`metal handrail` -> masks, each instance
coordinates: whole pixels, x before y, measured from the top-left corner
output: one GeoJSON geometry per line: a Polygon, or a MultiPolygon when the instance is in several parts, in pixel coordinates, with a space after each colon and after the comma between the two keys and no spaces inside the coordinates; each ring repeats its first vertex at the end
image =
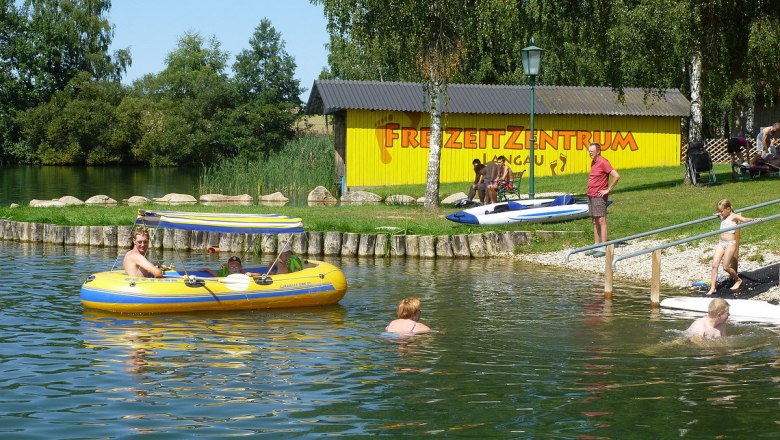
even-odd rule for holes
{"type": "Polygon", "coordinates": [[[614,259],[612,265],[613,270],[615,270],[618,262],[622,260],[649,253],[659,250],[697,240],[730,231],[780,218],[780,214],[776,214],[768,217],[753,220],[749,222],[739,224],[734,226],[716,230],[668,243],[622,255],[614,259]]]}
{"type": "MultiPolygon", "coordinates": [[[[611,244],[615,244],[650,235],[700,223],[712,220],[719,217],[716,213],[707,217],[657,229],[617,239],[610,240],[603,242],[569,250],[564,257],[564,262],[568,262],[570,255],[576,253],[606,246],[611,244]]],[[[758,204],[743,208],[733,211],[738,213],[778,203],[780,203],[780,199],[775,199],[775,200],[758,204]]]]}

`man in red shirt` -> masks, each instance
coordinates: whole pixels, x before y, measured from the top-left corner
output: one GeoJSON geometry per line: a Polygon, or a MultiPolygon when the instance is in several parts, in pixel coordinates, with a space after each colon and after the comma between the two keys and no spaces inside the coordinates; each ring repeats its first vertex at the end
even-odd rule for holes
{"type": "MultiPolygon", "coordinates": [[[[594,242],[597,244],[607,241],[607,208],[608,196],[614,188],[621,177],[616,170],[612,167],[608,160],[601,156],[601,144],[593,142],[589,145],[588,150],[590,156],[592,160],[591,164],[592,168],[588,178],[587,191],[589,210],[592,219],[594,230],[594,242]]],[[[584,252],[586,255],[605,256],[605,247],[584,252]]]]}

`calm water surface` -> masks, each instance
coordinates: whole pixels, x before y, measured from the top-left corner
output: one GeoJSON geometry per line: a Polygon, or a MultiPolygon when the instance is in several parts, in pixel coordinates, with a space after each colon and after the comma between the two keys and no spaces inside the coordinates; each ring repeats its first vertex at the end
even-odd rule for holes
{"type": "MultiPolygon", "coordinates": [[[[605,302],[598,278],[502,260],[444,261],[340,259],[351,288],[339,306],[248,312],[124,316],[82,309],[77,291],[85,275],[109,268],[117,251],[0,242],[0,269],[5,283],[0,296],[0,433],[5,438],[121,438],[144,433],[156,438],[258,436],[273,438],[305,437],[426,436],[486,438],[776,438],[780,422],[780,367],[777,329],[765,324],[730,324],[729,340],[698,347],[678,340],[692,318],[649,310],[647,289],[616,284],[615,300],[605,302]],[[408,339],[381,333],[399,300],[411,294],[423,299],[423,321],[442,332],[408,339]]],[[[182,255],[192,264],[217,261],[218,256],[182,255]]]]}
{"type": "Polygon", "coordinates": [[[139,166],[113,167],[59,166],[6,166],[0,172],[0,205],[7,205],[11,203],[26,204],[33,199],[54,199],[69,195],[78,198],[83,201],[95,195],[106,195],[118,201],[137,195],[149,198],[160,197],[168,193],[198,194],[199,170],[182,168],[150,168],[139,166]]]}

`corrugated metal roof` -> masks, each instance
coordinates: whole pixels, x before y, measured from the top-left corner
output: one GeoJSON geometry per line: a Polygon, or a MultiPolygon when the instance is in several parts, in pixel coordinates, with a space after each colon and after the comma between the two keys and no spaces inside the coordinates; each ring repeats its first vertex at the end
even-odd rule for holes
{"type": "MultiPolygon", "coordinates": [[[[689,115],[690,103],[677,89],[667,89],[661,99],[650,96],[645,97],[645,91],[637,88],[624,89],[624,103],[619,103],[617,93],[606,87],[536,86],[535,114],[609,115],[622,116],[675,116],[680,117],[689,115]]],[[[328,114],[349,109],[423,112],[428,112],[428,97],[421,84],[402,82],[315,80],[306,109],[307,114],[328,114]]],[[[448,97],[446,112],[451,113],[476,114],[530,114],[530,86],[450,84],[447,90],[448,97]]]]}

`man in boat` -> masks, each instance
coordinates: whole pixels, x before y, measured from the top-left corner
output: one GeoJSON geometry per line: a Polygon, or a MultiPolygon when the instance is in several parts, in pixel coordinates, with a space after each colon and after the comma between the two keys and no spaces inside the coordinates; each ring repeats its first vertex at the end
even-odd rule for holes
{"type": "Polygon", "coordinates": [[[132,242],[133,246],[131,250],[126,253],[123,259],[123,266],[126,274],[132,276],[161,278],[163,274],[162,270],[157,266],[151,263],[146,257],[149,247],[150,239],[149,230],[145,227],[140,227],[136,229],[132,242]]]}
{"type": "Polygon", "coordinates": [[[715,298],[708,304],[708,314],[694,321],[689,328],[685,331],[685,335],[689,338],[701,338],[712,339],[727,336],[726,331],[726,322],[729,317],[729,305],[723,298],[715,298]]]}

